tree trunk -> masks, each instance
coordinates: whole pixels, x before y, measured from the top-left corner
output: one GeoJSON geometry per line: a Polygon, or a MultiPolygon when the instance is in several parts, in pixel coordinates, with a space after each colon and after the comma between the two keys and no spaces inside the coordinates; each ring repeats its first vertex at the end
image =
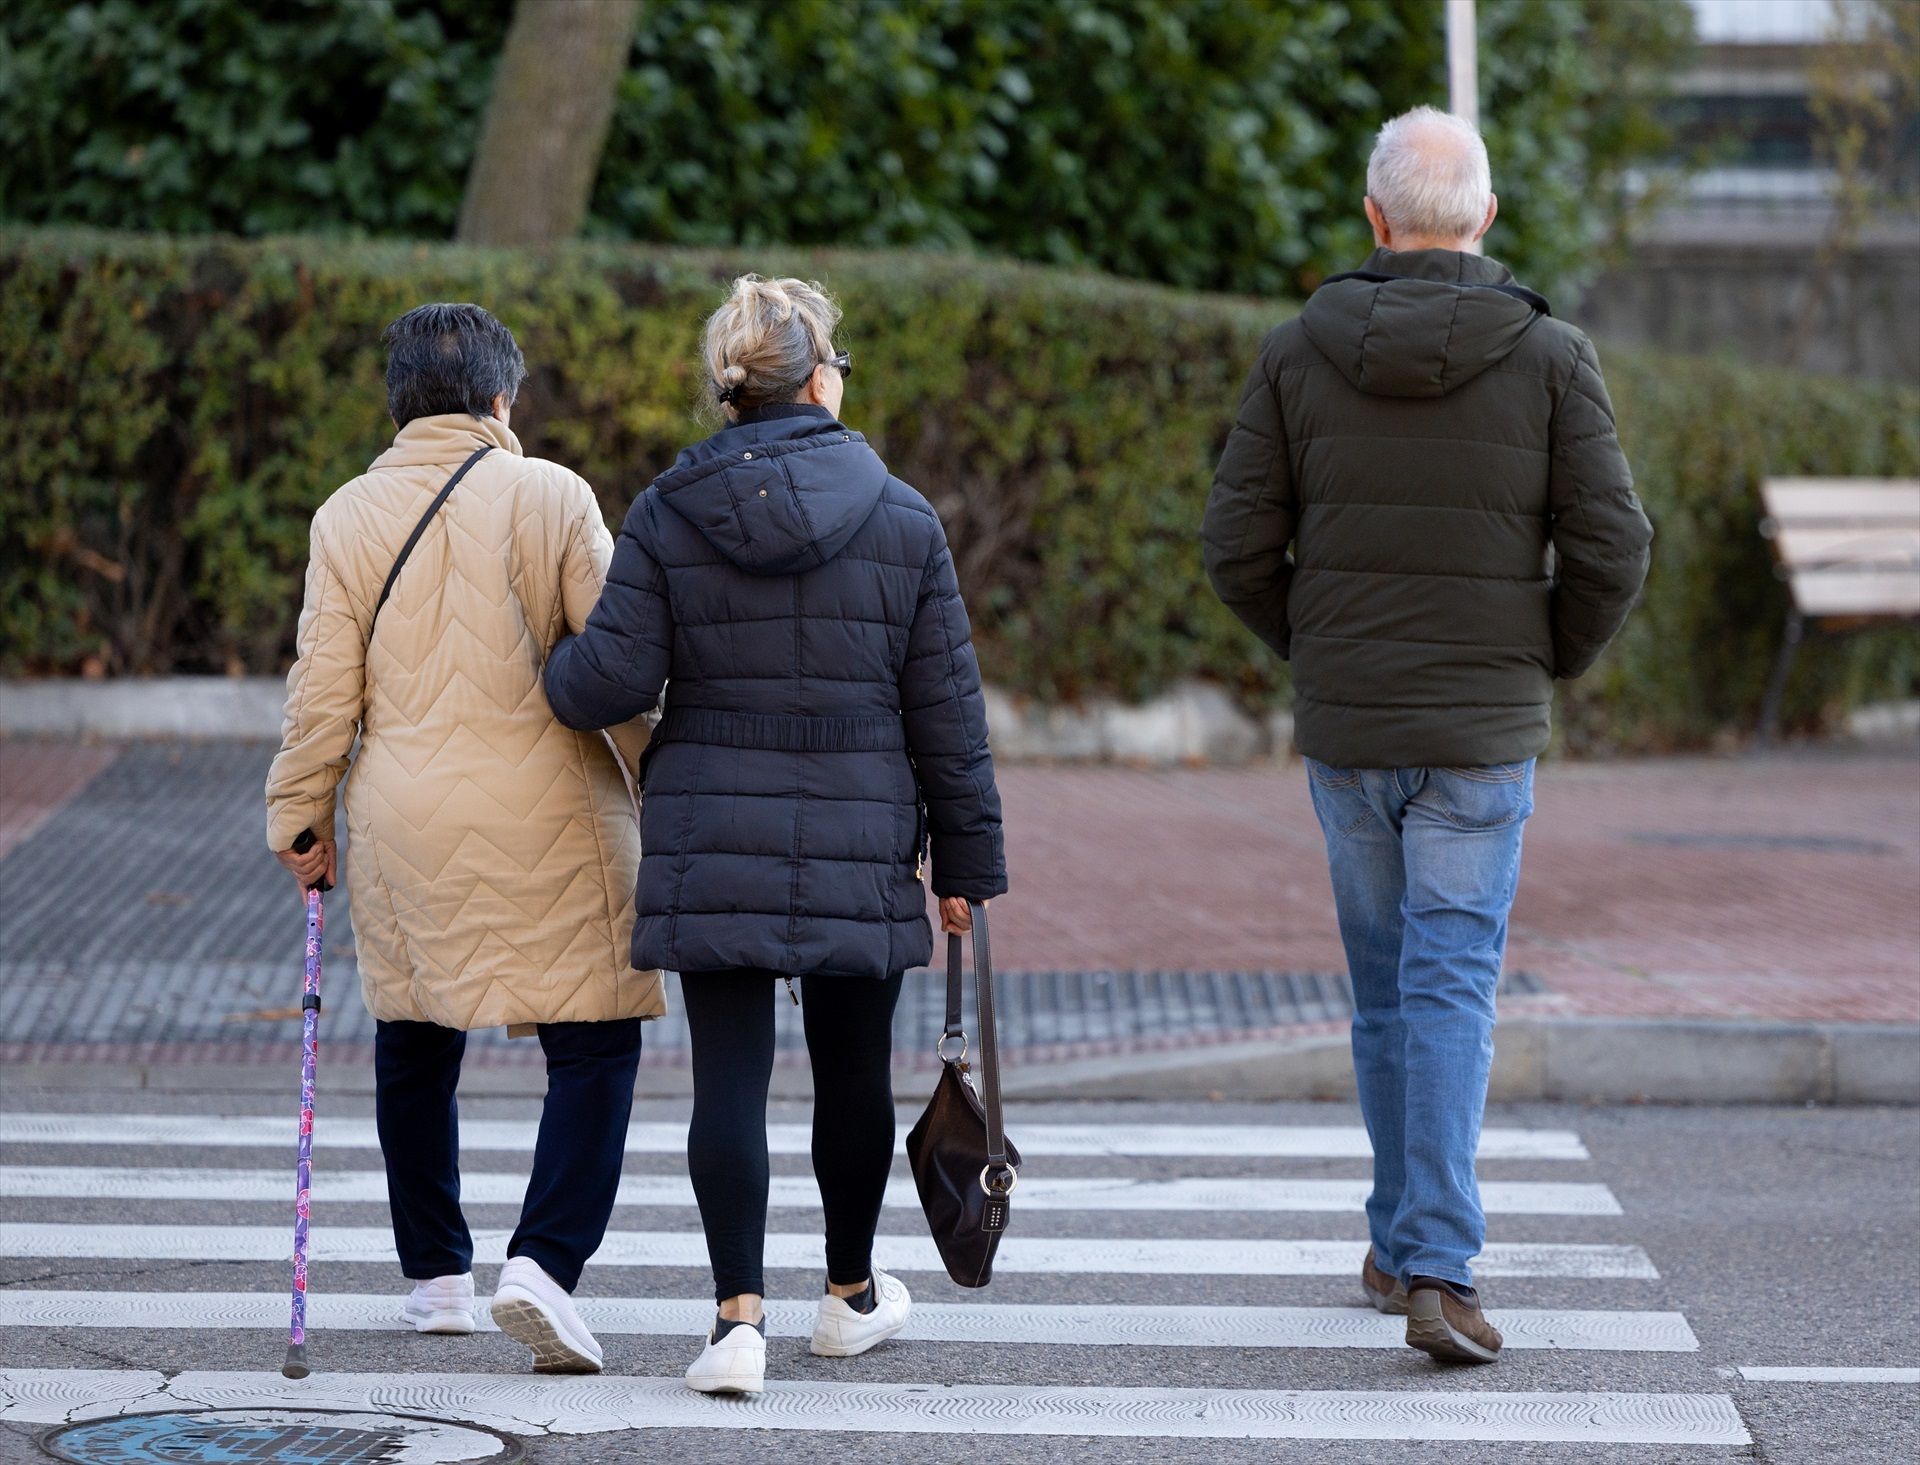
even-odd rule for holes
{"type": "Polygon", "coordinates": [[[469,174],[456,236],[462,242],[503,245],[548,243],[573,238],[584,221],[632,40],[640,0],[518,0],[496,73],[481,135],[469,174]]]}

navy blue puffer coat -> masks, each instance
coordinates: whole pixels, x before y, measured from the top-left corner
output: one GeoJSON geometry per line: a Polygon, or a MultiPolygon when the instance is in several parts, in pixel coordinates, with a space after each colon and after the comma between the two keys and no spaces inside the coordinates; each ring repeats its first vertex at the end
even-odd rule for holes
{"type": "Polygon", "coordinates": [[[764,407],[689,449],[634,502],[619,535],[606,587],[583,632],[558,644],[545,668],[545,691],[559,721],[578,730],[617,726],[651,709],[665,688],[665,710],[643,764],[642,846],[632,962],[686,972],[749,967],[789,974],[888,975],[929,961],[933,943],[919,867],[929,844],[935,894],[985,899],[1007,890],[1001,822],[976,659],[942,524],[922,495],[892,476],[866,441],[816,406],[764,407]]]}

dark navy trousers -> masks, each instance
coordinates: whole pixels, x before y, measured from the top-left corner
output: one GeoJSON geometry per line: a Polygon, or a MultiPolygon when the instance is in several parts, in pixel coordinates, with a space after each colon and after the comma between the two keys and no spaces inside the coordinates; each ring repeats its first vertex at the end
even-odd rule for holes
{"type": "MultiPolygon", "coordinates": [[[[602,1242],[616,1197],[641,1045],[642,1020],[634,1018],[610,1021],[539,1024],[538,1037],[547,1061],[548,1086],[520,1222],[506,1249],[508,1257],[526,1255],[571,1292],[586,1262],[602,1242]]],[[[385,1163],[396,1246],[405,1277],[416,1281],[470,1271],[474,1247],[460,1205],[456,1088],[467,1034],[426,1022],[377,1022],[375,1058],[377,1128],[385,1163]]]]}

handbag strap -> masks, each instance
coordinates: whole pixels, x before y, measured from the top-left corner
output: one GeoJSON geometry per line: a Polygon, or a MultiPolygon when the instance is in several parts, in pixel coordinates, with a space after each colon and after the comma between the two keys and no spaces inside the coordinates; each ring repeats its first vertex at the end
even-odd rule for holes
{"type": "MultiPolygon", "coordinates": [[[[969,901],[972,918],[972,937],[976,982],[976,1001],[980,1029],[979,1064],[987,1147],[987,1165],[981,1181],[991,1193],[1009,1194],[1017,1178],[1008,1162],[1000,1087],[989,931],[985,906],[979,901],[969,901]]],[[[955,933],[949,935],[946,1020],[943,1038],[965,1037],[962,1013],[964,993],[962,937],[955,933]]]]}
{"type": "Polygon", "coordinates": [[[489,444],[476,449],[455,471],[426,510],[399,552],[380,593],[369,629],[369,641],[381,610],[387,602],[402,569],[428,526],[466,473],[484,456],[493,449],[489,444]]]}

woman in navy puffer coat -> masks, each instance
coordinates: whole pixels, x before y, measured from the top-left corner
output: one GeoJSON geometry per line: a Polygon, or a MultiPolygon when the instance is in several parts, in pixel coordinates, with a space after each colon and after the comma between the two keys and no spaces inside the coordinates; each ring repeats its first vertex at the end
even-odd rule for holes
{"type": "Polygon", "coordinates": [[[894,1146],[889,1034],[903,972],[932,958],[923,879],[927,855],[945,930],[968,929],[968,903],[1007,890],[1001,819],[970,629],[939,517],[837,416],[850,360],[831,346],[838,309],[813,285],[746,276],[708,324],[705,357],[729,424],[687,450],[630,508],[601,598],[582,633],[558,644],[545,671],[546,694],[560,721],[578,730],[617,726],[666,701],[645,759],[634,965],[679,970],[692,1038],[695,1097],[688,1157],[713,1263],[720,1314],[688,1381],[703,1391],[758,1391],[765,1370],[761,1272],[767,1186],[765,1103],[772,1062],[774,978],[798,979],[816,1091],[813,1155],[826,1215],[828,1284],[813,1337],[815,1353],[853,1355],[900,1330],[909,1306],[904,1286],[871,1266],[870,1251],[894,1146]]]}

